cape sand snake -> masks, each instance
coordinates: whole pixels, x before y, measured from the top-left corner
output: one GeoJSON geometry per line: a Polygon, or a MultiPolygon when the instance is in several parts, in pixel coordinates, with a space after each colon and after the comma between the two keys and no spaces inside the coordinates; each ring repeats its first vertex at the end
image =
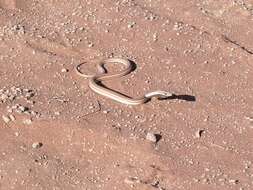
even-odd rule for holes
{"type": "Polygon", "coordinates": [[[102,81],[109,80],[115,78],[119,78],[124,76],[132,72],[133,68],[133,65],[130,60],[126,59],[116,58],[110,58],[103,61],[102,61],[97,65],[98,73],[94,75],[87,75],[82,73],[80,69],[81,65],[85,64],[83,63],[82,63],[76,66],[76,71],[78,75],[89,79],[89,87],[95,92],[118,102],[129,105],[136,105],[143,104],[150,100],[151,100],[152,97],[156,97],[162,99],[168,98],[172,96],[173,96],[173,94],[168,92],[159,90],[148,93],[141,97],[137,98],[132,98],[115,91],[107,88],[102,85],[101,84],[102,81]],[[109,63],[123,64],[126,68],[121,71],[114,74],[108,74],[104,66],[104,65],[109,63]]]}

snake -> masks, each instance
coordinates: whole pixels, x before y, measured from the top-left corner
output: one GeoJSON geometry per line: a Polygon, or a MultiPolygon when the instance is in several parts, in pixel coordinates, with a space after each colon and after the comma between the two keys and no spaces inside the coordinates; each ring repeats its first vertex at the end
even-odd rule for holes
{"type": "Polygon", "coordinates": [[[169,92],[160,90],[155,91],[147,93],[142,96],[137,98],[133,98],[116,91],[113,90],[106,87],[102,84],[103,81],[110,80],[118,78],[125,76],[129,74],[133,71],[134,67],[133,63],[129,59],[117,58],[109,58],[99,62],[97,65],[97,70],[99,71],[95,74],[91,75],[85,74],[80,70],[81,66],[86,63],[85,62],[78,64],[75,68],[77,74],[82,77],[88,78],[88,84],[89,88],[98,94],[111,99],[118,102],[129,105],[138,105],[143,104],[149,101],[154,97],[158,98],[159,99],[165,99],[173,96],[173,94],[169,92]],[[105,65],[111,63],[122,64],[125,68],[117,73],[109,74],[105,68],[105,65]]]}

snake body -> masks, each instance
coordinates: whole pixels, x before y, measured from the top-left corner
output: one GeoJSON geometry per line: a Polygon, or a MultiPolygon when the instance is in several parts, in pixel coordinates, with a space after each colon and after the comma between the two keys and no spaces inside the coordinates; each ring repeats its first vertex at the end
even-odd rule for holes
{"type": "Polygon", "coordinates": [[[85,63],[82,63],[76,66],[76,70],[77,74],[83,77],[85,77],[89,79],[89,87],[95,92],[106,97],[114,100],[121,103],[129,105],[137,105],[146,103],[154,97],[163,98],[161,99],[167,98],[172,96],[174,95],[170,93],[165,91],[159,91],[161,90],[151,92],[144,95],[144,96],[137,98],[132,98],[107,88],[101,85],[101,82],[106,80],[110,80],[110,79],[122,77],[132,72],[133,68],[133,66],[131,62],[127,59],[115,58],[110,58],[103,61],[102,61],[97,65],[98,73],[94,75],[89,75],[83,74],[80,70],[81,65],[85,63]],[[113,74],[108,74],[105,69],[104,65],[109,63],[117,63],[122,64],[126,67],[123,70],[117,73],[113,74]]]}

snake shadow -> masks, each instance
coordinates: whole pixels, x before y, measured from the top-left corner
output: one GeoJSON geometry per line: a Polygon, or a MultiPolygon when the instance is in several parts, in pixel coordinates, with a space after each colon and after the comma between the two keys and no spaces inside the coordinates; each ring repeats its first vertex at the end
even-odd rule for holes
{"type": "Polygon", "coordinates": [[[187,101],[191,102],[195,102],[196,101],[196,97],[192,95],[180,95],[172,94],[172,96],[164,98],[159,98],[157,99],[162,101],[166,100],[170,100],[174,99],[187,101]]]}
{"type": "Polygon", "coordinates": [[[137,64],[133,61],[129,59],[127,60],[129,60],[131,64],[131,68],[132,70],[130,71],[135,71],[137,68],[137,64]]]}

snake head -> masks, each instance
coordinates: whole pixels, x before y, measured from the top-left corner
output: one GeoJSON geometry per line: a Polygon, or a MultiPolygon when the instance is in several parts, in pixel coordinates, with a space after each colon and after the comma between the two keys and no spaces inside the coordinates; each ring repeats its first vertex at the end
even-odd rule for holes
{"type": "Polygon", "coordinates": [[[160,93],[157,97],[159,100],[166,99],[174,96],[175,95],[171,93],[166,91],[160,91],[160,93]]]}
{"type": "Polygon", "coordinates": [[[158,90],[158,91],[151,92],[146,94],[145,97],[148,98],[156,97],[161,100],[164,99],[168,99],[166,98],[172,97],[175,95],[171,93],[166,91],[162,91],[158,90]]]}

